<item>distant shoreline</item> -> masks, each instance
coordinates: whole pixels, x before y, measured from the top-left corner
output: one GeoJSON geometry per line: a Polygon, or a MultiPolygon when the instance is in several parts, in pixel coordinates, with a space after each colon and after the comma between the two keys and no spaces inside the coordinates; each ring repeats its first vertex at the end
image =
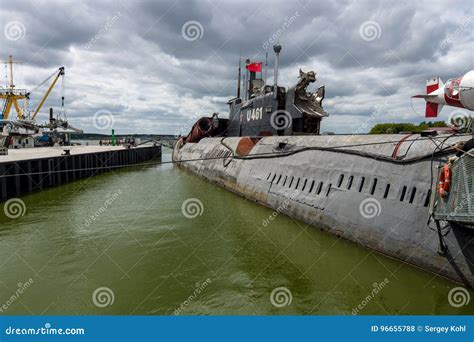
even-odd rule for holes
{"type": "MultiPolygon", "coordinates": [[[[108,134],[88,133],[85,133],[81,134],[71,134],[71,140],[94,140],[111,139],[112,135],[108,134]]],[[[171,134],[170,135],[162,134],[119,134],[114,136],[117,139],[129,137],[138,138],[144,138],[148,139],[159,138],[175,138],[175,136],[171,134]]]]}

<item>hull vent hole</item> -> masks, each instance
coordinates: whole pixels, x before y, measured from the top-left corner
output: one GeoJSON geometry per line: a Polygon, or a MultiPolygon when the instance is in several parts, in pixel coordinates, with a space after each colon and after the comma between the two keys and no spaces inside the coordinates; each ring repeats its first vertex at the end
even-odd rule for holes
{"type": "Polygon", "coordinates": [[[386,187],[385,192],[383,198],[387,198],[390,190],[390,184],[387,184],[386,187]]]}
{"type": "Polygon", "coordinates": [[[359,192],[362,192],[365,180],[365,177],[361,177],[361,180],[359,186],[359,192]]]}
{"type": "Polygon", "coordinates": [[[354,177],[354,176],[351,175],[349,178],[347,188],[349,190],[351,189],[354,177]]]}
{"type": "Polygon", "coordinates": [[[407,187],[405,186],[403,186],[400,198],[400,201],[403,201],[405,198],[407,187]]]}

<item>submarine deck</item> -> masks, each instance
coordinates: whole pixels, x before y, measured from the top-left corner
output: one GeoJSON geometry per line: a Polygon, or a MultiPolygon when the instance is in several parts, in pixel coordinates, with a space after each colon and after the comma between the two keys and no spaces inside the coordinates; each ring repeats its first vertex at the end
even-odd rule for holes
{"type": "MultiPolygon", "coordinates": [[[[249,156],[257,154],[281,152],[291,152],[300,148],[310,149],[313,148],[328,149],[366,153],[376,156],[392,158],[395,160],[415,158],[426,156],[441,149],[446,149],[458,142],[468,140],[472,134],[443,134],[435,136],[422,136],[418,134],[363,135],[329,135],[307,136],[277,136],[263,137],[256,143],[254,148],[249,152],[249,156]],[[283,142],[287,145],[283,148],[277,149],[278,144],[283,142]]],[[[240,139],[239,137],[230,137],[223,140],[229,146],[235,149],[240,139]]],[[[201,140],[200,144],[213,144],[214,138],[205,138],[201,140]]]]}

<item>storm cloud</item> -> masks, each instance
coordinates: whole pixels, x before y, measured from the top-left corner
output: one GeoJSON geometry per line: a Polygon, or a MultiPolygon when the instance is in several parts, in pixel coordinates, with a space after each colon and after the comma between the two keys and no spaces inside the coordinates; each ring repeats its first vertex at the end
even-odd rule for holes
{"type": "MultiPolygon", "coordinates": [[[[411,95],[424,92],[425,80],[434,76],[441,76],[443,80],[461,75],[473,68],[474,4],[463,1],[280,1],[259,2],[229,1],[73,1],[20,0],[12,2],[3,1],[0,16],[2,31],[0,35],[1,59],[6,60],[9,55],[22,62],[15,70],[17,88],[32,89],[61,65],[66,67],[65,90],[67,116],[71,123],[89,132],[102,132],[91,119],[99,110],[112,113],[117,133],[185,133],[197,117],[217,112],[227,117],[227,100],[235,96],[239,56],[263,61],[267,52],[269,57],[268,82],[273,80],[273,58],[272,45],[278,42],[282,45],[280,83],[287,87],[296,83],[299,69],[316,71],[318,79],[312,90],[323,83],[326,87],[325,109],[331,116],[323,121],[322,130],[340,133],[362,132],[377,122],[419,122],[423,120],[424,103],[410,99],[411,95]]],[[[45,120],[48,106],[58,109],[60,86],[51,95],[38,119],[45,120]]],[[[36,105],[45,87],[32,95],[31,106],[36,105]]],[[[445,107],[440,119],[447,119],[451,110],[445,107]]]]}

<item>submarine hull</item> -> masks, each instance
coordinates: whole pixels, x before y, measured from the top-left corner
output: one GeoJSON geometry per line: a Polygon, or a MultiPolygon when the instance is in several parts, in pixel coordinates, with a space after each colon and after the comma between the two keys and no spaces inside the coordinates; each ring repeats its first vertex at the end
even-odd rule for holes
{"type": "MultiPolygon", "coordinates": [[[[173,159],[178,166],[248,199],[373,250],[471,287],[474,285],[474,228],[452,223],[448,228],[443,229],[443,240],[446,250],[441,254],[439,235],[433,223],[431,227],[427,226],[433,181],[432,174],[436,175],[436,165],[447,160],[447,155],[427,159],[438,142],[415,135],[403,143],[400,135],[348,136],[305,136],[263,137],[239,158],[231,158],[239,155],[244,137],[216,138],[205,138],[197,143],[177,144],[173,151],[173,159]],[[411,162],[398,162],[397,160],[414,160],[411,162]],[[278,157],[270,156],[282,152],[278,157]]],[[[438,137],[437,141],[450,145],[466,138],[457,137],[438,137]]]]}

